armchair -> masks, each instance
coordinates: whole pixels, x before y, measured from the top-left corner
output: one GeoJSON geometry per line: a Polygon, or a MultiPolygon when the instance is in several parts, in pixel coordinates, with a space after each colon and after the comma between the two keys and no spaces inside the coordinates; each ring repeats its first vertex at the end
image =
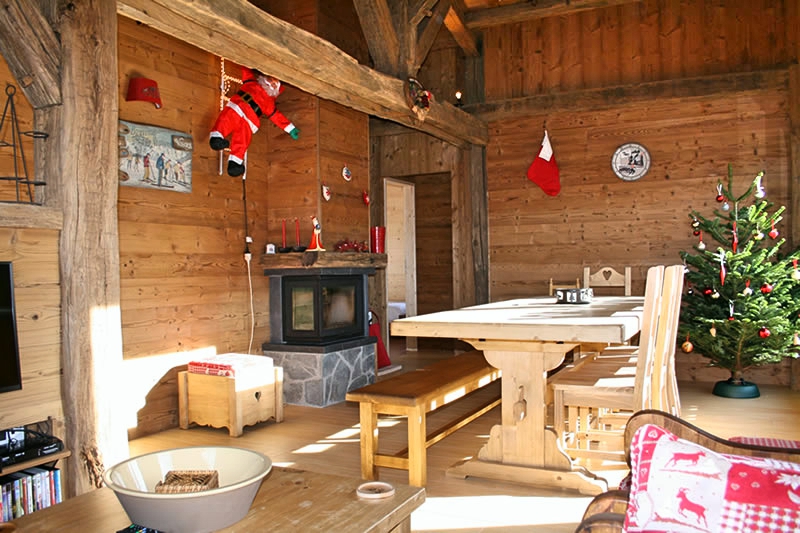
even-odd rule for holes
{"type": "Polygon", "coordinates": [[[777,531],[797,531],[800,526],[800,450],[747,444],[719,438],[677,417],[661,411],[645,410],[638,412],[629,419],[625,431],[626,452],[631,471],[629,486],[598,495],[589,504],[575,533],[605,533],[629,531],[659,530],[682,531],[685,524],[692,531],[747,531],[737,528],[743,523],[767,523],[777,531]]]}

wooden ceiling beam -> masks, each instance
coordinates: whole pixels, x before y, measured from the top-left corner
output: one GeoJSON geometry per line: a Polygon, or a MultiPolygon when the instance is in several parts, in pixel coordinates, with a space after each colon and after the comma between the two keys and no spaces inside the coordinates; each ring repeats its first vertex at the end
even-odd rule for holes
{"type": "Polygon", "coordinates": [[[424,61],[433,45],[438,34],[443,24],[446,15],[450,8],[450,0],[440,0],[431,14],[423,31],[418,37],[415,49],[415,61],[412,67],[414,72],[417,72],[424,61]]]}
{"type": "Polygon", "coordinates": [[[117,11],[122,15],[150,26],[168,35],[241,64],[267,72],[306,92],[359,111],[403,124],[459,146],[471,144],[486,145],[488,141],[488,128],[485,122],[446,103],[433,102],[425,120],[420,122],[406,104],[404,89],[405,81],[386,75],[359,64],[356,60],[325,40],[277,18],[248,3],[235,0],[117,0],[117,11]]]}
{"type": "Polygon", "coordinates": [[[0,5],[0,53],[6,60],[11,71],[31,105],[35,109],[61,104],[61,46],[58,38],[41,12],[37,4],[31,0],[1,0],[0,5]]]}
{"type": "Polygon", "coordinates": [[[489,122],[507,119],[520,116],[554,113],[565,111],[584,112],[605,109],[625,105],[643,104],[656,99],[660,100],[702,97],[726,93],[785,88],[789,85],[787,69],[779,69],[714,75],[692,78],[646,82],[633,85],[583,90],[509,99],[501,102],[470,105],[465,106],[472,112],[489,122]]]}
{"type": "Polygon", "coordinates": [[[517,23],[525,21],[563,15],[567,15],[583,11],[638,2],[643,0],[539,0],[533,3],[525,2],[485,9],[473,9],[466,12],[465,17],[467,25],[470,29],[477,29],[506,24],[517,23]]]}
{"type": "Polygon", "coordinates": [[[467,56],[476,57],[480,55],[478,40],[473,31],[466,26],[465,15],[466,9],[463,0],[451,0],[450,8],[444,20],[444,23],[457,43],[467,56]]]}
{"type": "Polygon", "coordinates": [[[409,11],[410,16],[409,23],[414,26],[418,25],[426,17],[431,15],[431,9],[439,0],[418,0],[414,6],[410,6],[409,11]]]}
{"type": "Polygon", "coordinates": [[[398,35],[392,20],[392,13],[386,0],[354,0],[354,5],[376,70],[396,77],[400,74],[399,69],[400,56],[398,35]]]}

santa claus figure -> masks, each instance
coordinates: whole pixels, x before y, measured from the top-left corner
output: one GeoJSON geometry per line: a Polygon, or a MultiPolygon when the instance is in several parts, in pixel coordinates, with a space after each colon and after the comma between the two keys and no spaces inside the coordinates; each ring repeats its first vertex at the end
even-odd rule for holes
{"type": "Polygon", "coordinates": [[[257,132],[260,126],[261,117],[264,116],[286,132],[295,140],[299,138],[299,130],[276,108],[275,100],[285,89],[279,80],[271,76],[265,75],[255,69],[243,68],[243,82],[239,90],[230,99],[219,115],[210,134],[209,144],[214,151],[230,148],[227,170],[230,176],[240,176],[245,172],[244,162],[245,154],[250,144],[253,134],[257,132]]]}

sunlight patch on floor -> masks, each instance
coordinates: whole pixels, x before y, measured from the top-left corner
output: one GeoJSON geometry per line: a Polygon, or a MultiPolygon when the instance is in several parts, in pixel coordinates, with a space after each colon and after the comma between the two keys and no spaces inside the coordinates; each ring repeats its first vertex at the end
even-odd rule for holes
{"type": "Polygon", "coordinates": [[[580,522],[583,512],[590,501],[592,497],[541,497],[496,495],[492,496],[448,497],[428,497],[421,507],[412,513],[412,530],[429,532],[446,531],[450,532],[463,531],[478,531],[484,528],[500,528],[501,532],[507,528],[522,531],[529,527],[533,530],[546,531],[545,526],[549,525],[580,522]]]}

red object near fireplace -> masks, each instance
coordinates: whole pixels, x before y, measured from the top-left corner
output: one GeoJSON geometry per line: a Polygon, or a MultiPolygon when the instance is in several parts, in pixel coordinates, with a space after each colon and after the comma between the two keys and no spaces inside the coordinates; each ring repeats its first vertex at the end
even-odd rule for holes
{"type": "Polygon", "coordinates": [[[370,310],[371,318],[369,325],[369,335],[377,338],[377,353],[378,369],[391,366],[391,362],[383,341],[381,336],[380,323],[377,316],[374,311],[370,310]]]}

